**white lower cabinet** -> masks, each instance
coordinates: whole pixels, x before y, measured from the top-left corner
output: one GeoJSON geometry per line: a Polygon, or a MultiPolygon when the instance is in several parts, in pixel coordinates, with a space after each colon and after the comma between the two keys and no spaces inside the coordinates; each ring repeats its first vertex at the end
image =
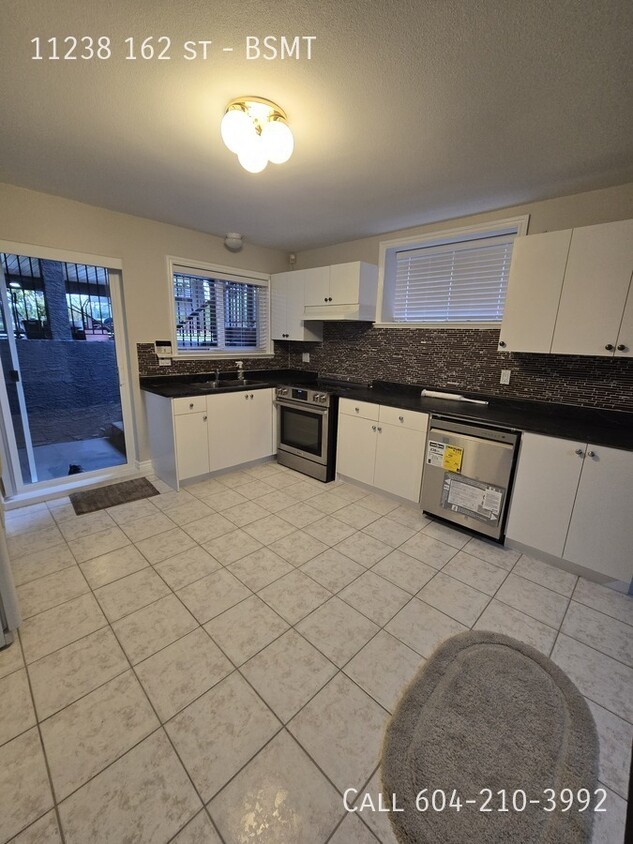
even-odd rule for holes
{"type": "Polygon", "coordinates": [[[178,487],[180,481],[270,456],[274,453],[273,436],[273,389],[256,390],[172,399],[161,397],[151,393],[145,393],[152,459],[156,474],[171,486],[178,487]]]}
{"type": "Polygon", "coordinates": [[[174,428],[176,447],[176,464],[178,468],[178,477],[182,480],[197,476],[209,471],[209,458],[207,424],[207,413],[193,413],[188,415],[176,416],[174,428]]]}
{"type": "Polygon", "coordinates": [[[414,502],[419,502],[424,456],[424,447],[428,422],[428,414],[364,402],[342,399],[339,404],[337,471],[342,475],[414,502]]]}
{"type": "Polygon", "coordinates": [[[272,388],[250,392],[242,392],[228,393],[207,397],[208,419],[208,447],[210,471],[215,471],[270,456],[273,452],[272,428],[273,396],[272,388]]]}
{"type": "Polygon", "coordinates": [[[633,522],[631,518],[630,492],[633,487],[633,452],[545,436],[527,433],[522,436],[518,463],[506,532],[506,538],[627,583],[633,576],[633,522]]]}

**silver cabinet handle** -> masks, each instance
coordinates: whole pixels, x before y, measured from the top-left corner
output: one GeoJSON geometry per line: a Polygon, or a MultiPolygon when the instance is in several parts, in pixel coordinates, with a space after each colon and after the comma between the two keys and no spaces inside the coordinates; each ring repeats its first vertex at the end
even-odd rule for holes
{"type": "Polygon", "coordinates": [[[382,432],[382,427],[378,427],[377,430],[379,433],[382,432]]]}
{"type": "Polygon", "coordinates": [[[249,397],[248,394],[244,394],[246,395],[244,396],[245,400],[248,400],[249,397]]]}
{"type": "Polygon", "coordinates": [[[203,421],[206,422],[208,418],[205,414],[203,417],[203,421]]]}
{"type": "Polygon", "coordinates": [[[591,450],[587,452],[587,456],[591,458],[593,458],[597,456],[595,452],[591,450]]]}
{"type": "Polygon", "coordinates": [[[254,397],[254,395],[252,394],[250,394],[250,399],[253,399],[254,397]]]}
{"type": "Polygon", "coordinates": [[[584,451],[581,449],[579,448],[575,450],[575,454],[581,457],[584,456],[584,451]]]}
{"type": "Polygon", "coordinates": [[[617,348],[618,351],[627,351],[627,346],[624,344],[618,344],[616,348],[617,348]]]}
{"type": "Polygon", "coordinates": [[[359,413],[359,409],[360,408],[356,407],[354,409],[356,413],[359,413]]]}
{"type": "Polygon", "coordinates": [[[189,406],[190,409],[193,409],[194,407],[194,403],[190,403],[189,406]]]}
{"type": "Polygon", "coordinates": [[[372,427],[372,431],[377,431],[377,426],[373,425],[372,427]]]}
{"type": "Polygon", "coordinates": [[[402,416],[400,416],[398,417],[400,422],[403,423],[404,421],[404,417],[402,416]]]}
{"type": "Polygon", "coordinates": [[[606,344],[604,348],[608,351],[612,351],[614,348],[613,344],[606,344]]]}

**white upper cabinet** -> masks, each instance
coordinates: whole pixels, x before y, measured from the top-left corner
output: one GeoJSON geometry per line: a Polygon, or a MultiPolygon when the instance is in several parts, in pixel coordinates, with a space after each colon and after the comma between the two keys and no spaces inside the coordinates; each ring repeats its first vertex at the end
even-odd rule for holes
{"type": "Polygon", "coordinates": [[[322,341],[322,325],[316,322],[306,321],[304,315],[306,285],[318,285],[320,277],[324,277],[329,288],[329,274],[323,272],[324,268],[279,273],[271,276],[272,318],[272,339],[277,340],[308,341],[322,341]]]}
{"type": "Polygon", "coordinates": [[[311,306],[318,305],[326,301],[330,294],[330,266],[325,266],[304,270],[294,271],[302,274],[305,285],[305,306],[311,306]]]}
{"type": "Polygon", "coordinates": [[[633,219],[616,222],[517,238],[514,246],[503,322],[500,334],[499,349],[506,351],[609,356],[630,356],[633,324],[633,300],[629,293],[633,271],[633,219]]]}
{"type": "Polygon", "coordinates": [[[499,345],[500,350],[509,351],[550,352],[572,234],[570,229],[515,238],[504,313],[499,345]]]}
{"type": "Polygon", "coordinates": [[[364,262],[351,262],[317,269],[315,279],[307,279],[305,290],[305,318],[323,320],[356,320],[375,321],[376,315],[377,283],[378,267],[364,262]]]}
{"type": "Polygon", "coordinates": [[[552,353],[565,354],[613,355],[618,342],[618,336],[633,271],[633,219],[619,222],[574,229],[569,253],[552,346],[552,353]]]}

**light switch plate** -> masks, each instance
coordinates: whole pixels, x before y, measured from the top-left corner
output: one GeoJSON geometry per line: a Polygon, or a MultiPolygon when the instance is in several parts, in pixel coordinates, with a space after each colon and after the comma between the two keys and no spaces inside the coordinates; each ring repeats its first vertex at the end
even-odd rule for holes
{"type": "Polygon", "coordinates": [[[511,370],[507,369],[501,369],[500,384],[504,385],[508,385],[510,382],[511,374],[511,370]]]}
{"type": "Polygon", "coordinates": [[[306,363],[310,362],[310,356],[309,352],[303,352],[302,355],[302,362],[306,363]]]}

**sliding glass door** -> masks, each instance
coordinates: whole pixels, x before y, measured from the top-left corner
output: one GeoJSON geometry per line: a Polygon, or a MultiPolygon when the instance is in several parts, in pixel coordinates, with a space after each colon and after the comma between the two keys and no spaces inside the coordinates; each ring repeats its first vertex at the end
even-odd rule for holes
{"type": "Polygon", "coordinates": [[[120,303],[120,273],[102,266],[70,259],[0,250],[0,356],[3,380],[0,386],[4,434],[4,449],[9,465],[3,475],[7,492],[15,494],[31,489],[67,483],[79,475],[96,477],[104,473],[114,473],[128,466],[128,433],[130,417],[120,303]]]}

